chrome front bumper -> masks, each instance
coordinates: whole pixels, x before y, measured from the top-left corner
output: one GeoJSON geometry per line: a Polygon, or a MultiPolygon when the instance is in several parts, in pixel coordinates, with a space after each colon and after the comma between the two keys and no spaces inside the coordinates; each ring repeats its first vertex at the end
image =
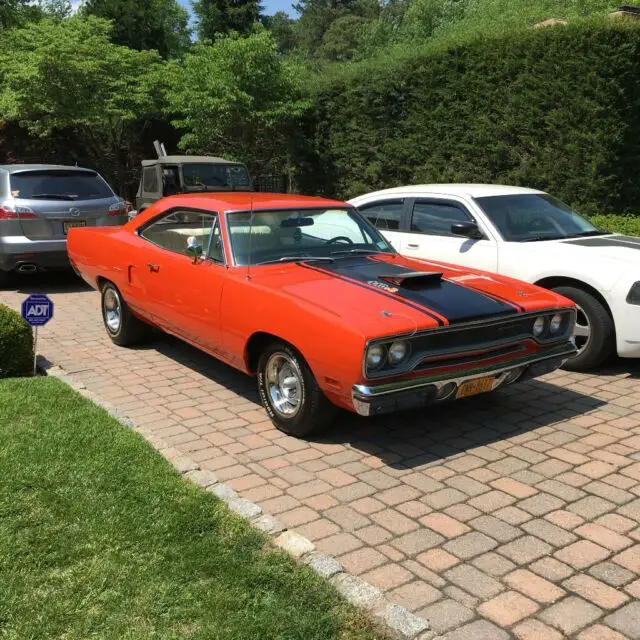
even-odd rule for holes
{"type": "Polygon", "coordinates": [[[463,375],[451,375],[429,376],[377,385],[353,385],[352,390],[352,400],[355,411],[361,416],[379,415],[402,410],[413,409],[453,398],[461,384],[468,381],[487,377],[495,377],[491,390],[520,381],[538,377],[562,367],[566,361],[578,352],[573,343],[566,343],[535,357],[531,356],[489,367],[484,367],[468,371],[463,375]]]}

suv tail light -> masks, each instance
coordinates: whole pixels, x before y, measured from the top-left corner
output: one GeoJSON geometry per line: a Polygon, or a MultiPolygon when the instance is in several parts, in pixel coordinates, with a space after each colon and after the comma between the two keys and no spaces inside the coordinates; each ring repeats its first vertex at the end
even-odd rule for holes
{"type": "Polygon", "coordinates": [[[0,220],[16,220],[37,219],[36,215],[32,210],[27,207],[17,207],[8,204],[0,205],[0,220]]]}
{"type": "Polygon", "coordinates": [[[108,213],[108,217],[113,217],[126,216],[128,212],[127,205],[124,201],[120,201],[109,208],[108,213]]]}

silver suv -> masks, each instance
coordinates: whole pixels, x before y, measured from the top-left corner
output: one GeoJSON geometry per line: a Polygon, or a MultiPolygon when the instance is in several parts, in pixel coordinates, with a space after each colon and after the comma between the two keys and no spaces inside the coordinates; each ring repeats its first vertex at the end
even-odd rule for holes
{"type": "Polygon", "coordinates": [[[0,165],[0,285],[6,280],[9,272],[35,273],[40,270],[70,267],[66,247],[66,236],[70,227],[120,225],[127,222],[127,206],[96,171],[77,167],[48,165],[0,165]]]}

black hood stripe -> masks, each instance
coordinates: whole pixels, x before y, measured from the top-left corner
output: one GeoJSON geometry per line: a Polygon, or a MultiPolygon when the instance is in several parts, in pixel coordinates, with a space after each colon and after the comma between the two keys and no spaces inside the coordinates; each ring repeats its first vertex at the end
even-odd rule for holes
{"type": "Polygon", "coordinates": [[[398,298],[394,295],[378,288],[340,274],[329,272],[312,264],[300,262],[299,266],[315,271],[322,274],[331,276],[348,283],[378,294],[394,301],[394,302],[403,304],[429,317],[437,322],[440,327],[446,324],[443,319],[432,313],[423,307],[398,298]]]}
{"type": "MultiPolygon", "coordinates": [[[[448,280],[446,281],[451,282],[469,289],[475,292],[488,297],[496,300],[508,305],[514,308],[521,313],[526,311],[525,307],[517,303],[492,292],[479,291],[473,287],[456,282],[452,280],[448,280]]],[[[379,264],[384,263],[374,256],[368,256],[368,259],[375,261],[379,264]]]]}
{"type": "Polygon", "coordinates": [[[314,268],[319,271],[332,275],[345,277],[352,281],[358,282],[373,290],[388,294],[396,301],[402,301],[416,308],[438,314],[452,324],[477,320],[489,317],[497,317],[517,314],[518,310],[513,305],[491,297],[468,287],[443,279],[435,285],[416,289],[397,287],[391,287],[378,279],[381,275],[388,276],[400,275],[406,272],[406,268],[384,262],[353,257],[341,259],[333,263],[314,268]],[[384,291],[378,288],[381,283],[385,287],[384,291]]]}
{"type": "Polygon", "coordinates": [[[636,249],[640,250],[640,237],[622,236],[618,236],[614,237],[602,237],[586,238],[568,241],[564,244],[578,245],[588,247],[607,247],[616,246],[631,249],[636,249]]]}

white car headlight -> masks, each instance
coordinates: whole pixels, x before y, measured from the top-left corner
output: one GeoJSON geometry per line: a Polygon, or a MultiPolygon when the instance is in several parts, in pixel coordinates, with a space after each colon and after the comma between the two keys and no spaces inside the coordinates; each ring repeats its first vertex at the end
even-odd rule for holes
{"type": "Polygon", "coordinates": [[[536,337],[541,337],[545,330],[545,324],[546,322],[544,317],[540,316],[536,320],[533,326],[533,335],[536,337]]]}
{"type": "Polygon", "coordinates": [[[559,333],[562,328],[563,322],[563,315],[559,314],[555,314],[550,321],[549,330],[552,335],[559,333]]]}
{"type": "Polygon", "coordinates": [[[409,345],[407,341],[401,340],[392,343],[389,348],[388,353],[389,362],[394,366],[399,364],[406,359],[409,353],[409,345]]]}
{"type": "Polygon", "coordinates": [[[386,357],[386,351],[383,345],[373,345],[368,348],[366,355],[366,361],[367,369],[372,370],[378,369],[384,364],[386,357]]]}

